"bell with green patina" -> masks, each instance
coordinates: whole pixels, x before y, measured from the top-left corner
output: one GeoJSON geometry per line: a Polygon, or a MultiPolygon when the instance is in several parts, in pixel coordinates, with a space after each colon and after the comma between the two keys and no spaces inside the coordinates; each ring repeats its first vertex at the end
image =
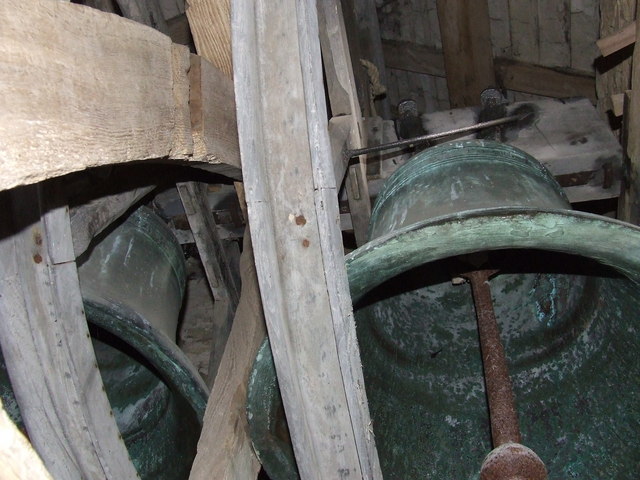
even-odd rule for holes
{"type": "MultiPolygon", "coordinates": [[[[372,211],[368,243],[346,257],[346,261],[373,430],[385,479],[478,479],[482,461],[492,449],[490,424],[472,289],[459,276],[474,268],[499,270],[490,283],[495,313],[509,368],[522,439],[545,462],[549,479],[636,479],[640,461],[640,360],[640,334],[637,323],[640,310],[640,229],[609,218],[572,211],[564,193],[546,169],[524,152],[503,144],[485,141],[458,141],[425,150],[399,169],[387,182],[372,211]]],[[[251,379],[248,406],[253,441],[265,468],[273,480],[289,478],[296,465],[286,438],[270,352],[266,343],[258,355],[251,379]]]]}

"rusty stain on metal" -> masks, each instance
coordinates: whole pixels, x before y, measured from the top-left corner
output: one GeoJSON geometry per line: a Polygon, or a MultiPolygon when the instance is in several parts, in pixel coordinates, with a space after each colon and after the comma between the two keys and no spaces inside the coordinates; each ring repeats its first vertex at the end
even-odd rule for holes
{"type": "Polygon", "coordinates": [[[485,377],[486,390],[489,404],[492,440],[495,448],[506,443],[519,443],[521,439],[519,425],[507,363],[494,312],[488,279],[498,271],[494,270],[476,270],[463,275],[471,284],[477,319],[485,377]]]}
{"type": "Polygon", "coordinates": [[[520,444],[521,438],[512,385],[505,354],[495,316],[488,279],[498,271],[487,269],[468,272],[460,275],[469,280],[471,285],[478,326],[489,409],[493,449],[485,459],[482,465],[480,475],[480,480],[546,480],[547,474],[543,461],[531,449],[520,444]]]}

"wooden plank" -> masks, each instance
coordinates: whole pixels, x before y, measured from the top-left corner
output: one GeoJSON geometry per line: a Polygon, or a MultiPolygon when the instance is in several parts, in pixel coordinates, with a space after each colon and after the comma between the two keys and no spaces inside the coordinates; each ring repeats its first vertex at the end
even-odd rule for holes
{"type": "Polygon", "coordinates": [[[509,0],[508,5],[512,49],[511,53],[516,60],[537,64],[540,62],[540,41],[538,27],[538,0],[509,0]]]}
{"type": "Polygon", "coordinates": [[[208,163],[224,161],[224,163],[240,168],[240,154],[238,144],[236,114],[232,80],[217,68],[200,56],[191,55],[191,67],[189,71],[191,124],[194,143],[194,160],[203,161],[208,163]]]}
{"type": "MultiPolygon", "coordinates": [[[[598,100],[597,107],[603,118],[607,118],[607,111],[612,109],[611,96],[631,89],[631,68],[632,52],[621,52],[620,54],[598,60],[602,64],[596,71],[596,87],[598,100]],[[618,58],[622,53],[626,53],[623,58],[618,58]]],[[[612,34],[632,22],[635,18],[636,0],[600,0],[600,37],[605,37],[612,34]]]]}
{"type": "Polygon", "coordinates": [[[146,186],[120,193],[105,196],[94,200],[72,209],[70,215],[72,239],[74,258],[79,257],[89,246],[92,239],[123,215],[131,206],[153,190],[156,186],[146,186]]]}
{"type": "Polygon", "coordinates": [[[232,11],[233,46],[239,133],[249,217],[260,289],[277,373],[299,471],[302,479],[355,478],[381,478],[373,439],[367,432],[369,417],[362,376],[346,277],[338,219],[337,192],[331,165],[326,106],[324,95],[316,2],[237,0],[232,11]]]}
{"type": "Polygon", "coordinates": [[[205,58],[227,76],[231,78],[233,70],[231,51],[230,10],[230,0],[186,0],[186,12],[198,54],[205,58]]]}
{"type": "Polygon", "coordinates": [[[490,29],[491,33],[494,57],[505,56],[510,56],[511,52],[511,37],[509,11],[509,0],[488,0],[488,5],[490,21],[490,29]]]}
{"type": "Polygon", "coordinates": [[[33,448],[28,439],[20,432],[7,413],[0,400],[0,465],[3,466],[0,475],[0,479],[5,480],[22,480],[26,479],[37,480],[53,480],[40,458],[33,448]]]}
{"type": "MultiPolygon", "coordinates": [[[[619,210],[622,220],[638,225],[640,221],[640,48],[634,48],[632,78],[632,89],[627,102],[628,108],[625,108],[624,120],[626,129],[624,140],[626,145],[624,189],[619,210]]],[[[636,22],[636,28],[640,27],[640,22],[636,22]]]]}
{"type": "Polygon", "coordinates": [[[159,4],[157,0],[115,0],[119,7],[124,17],[128,18],[137,22],[150,26],[166,35],[170,33],[159,4]]]}
{"type": "Polygon", "coordinates": [[[71,238],[68,210],[62,202],[49,203],[48,199],[60,199],[58,195],[48,196],[41,186],[28,186],[3,194],[2,222],[0,295],[3,300],[0,304],[0,341],[13,388],[32,443],[55,478],[120,479],[136,478],[137,474],[116,425],[97,365],[84,314],[71,238]]]}
{"type": "MultiPolygon", "coordinates": [[[[360,105],[356,89],[344,20],[340,2],[335,0],[318,2],[318,11],[319,31],[328,88],[328,95],[333,117],[348,115],[351,120],[351,133],[349,141],[349,148],[358,148],[367,144],[360,114],[360,105]]],[[[333,162],[340,165],[337,173],[347,170],[346,190],[357,246],[365,243],[371,211],[371,207],[366,178],[367,156],[360,156],[357,164],[347,166],[349,159],[341,155],[337,158],[334,157],[333,162]]],[[[342,178],[336,177],[336,185],[342,184],[342,178]]]]}
{"type": "Polygon", "coordinates": [[[485,88],[495,85],[495,80],[488,8],[487,0],[438,0],[437,5],[443,49],[446,74],[450,103],[452,108],[465,106],[478,105],[480,94],[485,88]]]}
{"type": "MultiPolygon", "coordinates": [[[[0,14],[3,24],[0,34],[0,190],[96,166],[149,159],[168,158],[192,159],[191,143],[184,138],[190,127],[183,122],[190,117],[188,96],[178,95],[174,88],[184,88],[188,67],[174,62],[184,58],[184,50],[174,50],[169,38],[160,33],[122,18],[80,5],[44,0],[7,0],[0,3],[0,14]],[[26,37],[24,31],[33,31],[26,37]]],[[[209,168],[238,176],[237,163],[228,168],[217,155],[199,155],[197,159],[215,163],[209,168]]],[[[222,107],[213,105],[207,112],[222,107]]],[[[224,109],[233,109],[232,102],[224,109]]]]}
{"type": "MultiPolygon", "coordinates": [[[[360,56],[357,61],[365,60],[370,62],[374,65],[378,73],[381,85],[386,85],[386,71],[382,49],[379,22],[375,3],[368,0],[342,0],[343,11],[346,9],[352,9],[354,17],[360,56]]],[[[374,116],[378,115],[384,118],[391,118],[391,114],[388,100],[384,94],[374,99],[371,111],[368,116],[374,116]]]]}
{"type": "MultiPolygon", "coordinates": [[[[608,126],[599,116],[588,99],[560,100],[545,99],[508,105],[508,113],[530,108],[532,103],[536,114],[531,124],[507,130],[507,139],[508,143],[530,154],[544,165],[555,177],[570,179],[577,175],[578,182],[571,181],[565,191],[570,201],[575,202],[611,198],[618,196],[620,192],[622,155],[621,148],[608,126]]],[[[423,125],[431,132],[435,133],[457,128],[477,122],[477,106],[447,111],[436,112],[422,117],[423,125]]],[[[460,139],[475,138],[474,133],[460,139]]]]}
{"type": "Polygon", "coordinates": [[[214,327],[215,333],[209,368],[209,378],[214,379],[231,329],[234,314],[238,304],[240,293],[239,279],[235,276],[234,271],[218,233],[214,218],[207,201],[207,185],[202,183],[188,182],[177,184],[177,188],[187,216],[214,300],[214,327]]]}
{"type": "Polygon", "coordinates": [[[610,35],[599,39],[596,43],[602,55],[607,56],[612,54],[636,42],[636,23],[635,21],[620,30],[610,35]]]}
{"type": "Polygon", "coordinates": [[[445,72],[444,57],[442,51],[431,47],[416,44],[411,42],[394,40],[383,40],[382,44],[385,60],[385,64],[389,68],[411,71],[418,73],[433,75],[441,77],[445,77],[445,72]]]}
{"type": "Polygon", "coordinates": [[[595,104],[596,100],[595,89],[595,82],[593,76],[580,74],[576,72],[567,73],[561,70],[538,66],[507,59],[495,59],[496,75],[499,85],[506,89],[516,91],[556,98],[564,98],[578,96],[584,96],[595,104]]]}
{"type": "MultiPolygon", "coordinates": [[[[595,84],[593,76],[570,70],[555,69],[504,58],[495,58],[494,62],[498,83],[506,89],[555,98],[563,98],[575,96],[583,96],[595,102],[595,84]]],[[[393,68],[444,77],[444,58],[442,53],[436,50],[420,46],[410,42],[390,41],[384,40],[383,47],[388,54],[388,67],[393,68]],[[423,58],[429,58],[429,66],[422,61],[423,58]]]]}
{"type": "Polygon", "coordinates": [[[577,70],[591,73],[595,71],[594,61],[598,56],[598,51],[596,43],[599,37],[599,0],[582,0],[570,2],[571,6],[571,33],[570,37],[571,51],[571,68],[577,70]]]}
{"type": "Polygon", "coordinates": [[[537,0],[537,10],[539,46],[540,50],[539,57],[539,63],[544,66],[553,67],[565,67],[570,65],[571,59],[570,43],[566,40],[570,37],[570,0],[537,0]]]}
{"type": "Polygon", "coordinates": [[[190,480],[242,480],[255,479],[260,466],[251,446],[246,415],[246,401],[248,380],[257,351],[266,334],[258,284],[253,256],[250,235],[246,231],[242,256],[240,262],[242,285],[242,291],[232,328],[213,386],[205,414],[203,431],[198,444],[198,450],[190,475],[190,480]]]}

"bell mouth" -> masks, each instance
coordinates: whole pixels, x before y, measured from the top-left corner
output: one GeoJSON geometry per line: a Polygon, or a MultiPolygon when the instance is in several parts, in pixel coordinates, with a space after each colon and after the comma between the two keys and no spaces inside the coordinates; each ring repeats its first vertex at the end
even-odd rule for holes
{"type": "Polygon", "coordinates": [[[490,282],[496,314],[509,365],[523,439],[547,464],[550,479],[579,478],[598,472],[597,478],[609,478],[640,460],[637,399],[640,394],[640,362],[636,361],[640,345],[637,315],[640,310],[640,228],[600,216],[562,209],[550,210],[508,207],[458,213],[413,224],[377,238],[347,256],[346,261],[368,398],[383,472],[403,472],[401,478],[468,478],[491,447],[487,409],[473,303],[469,285],[452,285],[457,272],[474,269],[459,259],[482,251],[486,256],[486,268],[500,270],[490,282]],[[452,462],[452,451],[466,451],[464,461],[452,462]],[[411,452],[421,444],[422,453],[411,452]]]}
{"type": "Polygon", "coordinates": [[[636,283],[640,283],[640,228],[623,222],[592,214],[562,209],[552,210],[543,210],[532,208],[507,207],[465,212],[435,218],[412,224],[372,240],[345,257],[352,299],[354,305],[370,290],[393,277],[418,266],[446,258],[470,254],[483,251],[511,249],[536,249],[582,256],[612,268],[636,283]]]}

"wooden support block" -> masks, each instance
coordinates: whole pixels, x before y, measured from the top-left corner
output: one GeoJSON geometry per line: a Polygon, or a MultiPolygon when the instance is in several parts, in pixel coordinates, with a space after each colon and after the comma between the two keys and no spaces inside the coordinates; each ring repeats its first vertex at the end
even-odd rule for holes
{"type": "Polygon", "coordinates": [[[137,475],[120,434],[102,383],[84,314],[72,244],[68,209],[58,195],[52,195],[41,186],[30,186],[3,193],[0,251],[0,318],[0,342],[15,394],[32,443],[55,478],[74,479],[133,479],[137,475]]]}
{"type": "Polygon", "coordinates": [[[238,144],[235,103],[232,80],[206,60],[198,55],[191,55],[191,64],[189,72],[190,90],[189,100],[191,116],[191,125],[194,144],[193,160],[211,163],[223,161],[240,169],[240,154],[238,144]]]}
{"type": "Polygon", "coordinates": [[[622,116],[624,113],[625,98],[630,97],[631,95],[631,90],[627,90],[626,92],[612,95],[611,98],[612,111],[615,116],[622,116]]]}
{"type": "Polygon", "coordinates": [[[364,478],[382,478],[373,439],[367,429],[370,420],[359,356],[342,247],[335,180],[332,168],[323,83],[316,1],[275,0],[268,3],[254,0],[237,0],[232,11],[234,74],[238,112],[238,126],[249,217],[260,290],[279,383],[301,479],[364,478]]]}
{"type": "MultiPolygon", "coordinates": [[[[91,167],[133,161],[170,158],[193,160],[187,72],[191,64],[185,47],[174,48],[168,36],[117,16],[76,4],[43,0],[7,0],[0,3],[0,17],[3,23],[0,36],[0,189],[31,183],[91,167]]],[[[203,105],[205,146],[213,151],[200,152],[195,160],[213,163],[207,168],[239,179],[238,160],[226,142],[218,148],[207,139],[213,124],[205,116],[220,110],[226,115],[234,109],[232,90],[223,86],[218,96],[204,96],[202,101],[216,100],[215,105],[203,105]]]]}
{"type": "Polygon", "coordinates": [[[232,325],[234,315],[238,304],[240,293],[239,280],[234,273],[234,269],[231,264],[232,259],[228,257],[225,247],[218,234],[214,218],[208,204],[207,185],[202,183],[190,182],[176,184],[186,213],[214,300],[214,341],[211,354],[209,368],[209,379],[213,380],[221,360],[232,325]]]}
{"type": "Polygon", "coordinates": [[[252,247],[249,232],[244,235],[244,246],[240,263],[242,286],[242,292],[232,327],[214,383],[205,414],[202,434],[198,444],[198,450],[190,475],[190,480],[244,480],[255,479],[260,466],[251,446],[246,415],[247,384],[257,350],[266,334],[252,247]]]}
{"type": "Polygon", "coordinates": [[[596,43],[602,55],[607,56],[618,51],[627,46],[633,44],[636,40],[636,22],[634,21],[616,33],[600,39],[596,41],[596,43]]]}
{"type": "Polygon", "coordinates": [[[437,0],[437,6],[444,56],[444,61],[451,108],[475,105],[479,103],[480,93],[485,89],[495,85],[495,79],[488,9],[487,0],[437,0]]]}

